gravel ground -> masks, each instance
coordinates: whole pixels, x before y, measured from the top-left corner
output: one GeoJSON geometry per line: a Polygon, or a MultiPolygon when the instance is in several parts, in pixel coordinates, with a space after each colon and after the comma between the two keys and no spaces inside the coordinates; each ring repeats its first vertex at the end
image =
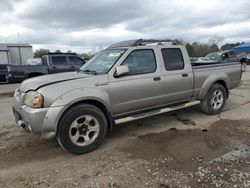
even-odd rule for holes
{"type": "Polygon", "coordinates": [[[54,140],[50,141],[41,140],[35,135],[29,134],[16,127],[11,111],[11,100],[10,95],[2,94],[7,92],[11,93],[17,85],[0,85],[0,91],[0,164],[0,187],[126,187],[157,187],[161,188],[178,187],[234,187],[245,188],[250,187],[250,94],[250,70],[243,75],[243,83],[240,87],[233,90],[223,112],[219,115],[211,116],[205,115],[200,112],[198,106],[133,122],[117,126],[114,131],[109,133],[105,142],[100,148],[88,154],[76,156],[63,151],[54,140]]]}

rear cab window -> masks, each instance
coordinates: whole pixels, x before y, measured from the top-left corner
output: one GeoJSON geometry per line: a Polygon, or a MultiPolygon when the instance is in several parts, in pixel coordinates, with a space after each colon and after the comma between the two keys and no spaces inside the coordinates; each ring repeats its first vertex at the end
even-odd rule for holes
{"type": "Polygon", "coordinates": [[[182,53],[180,49],[178,48],[162,48],[161,51],[165,67],[166,70],[169,71],[180,70],[184,69],[184,62],[182,53]]]}
{"type": "Polygon", "coordinates": [[[54,65],[67,65],[67,61],[66,56],[52,56],[51,58],[53,66],[54,65]]]}

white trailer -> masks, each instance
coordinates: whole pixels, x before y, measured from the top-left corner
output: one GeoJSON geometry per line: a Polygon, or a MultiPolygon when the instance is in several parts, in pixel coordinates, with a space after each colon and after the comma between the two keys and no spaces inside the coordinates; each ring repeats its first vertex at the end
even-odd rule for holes
{"type": "Polygon", "coordinates": [[[33,50],[31,45],[23,43],[1,43],[0,46],[0,64],[7,64],[22,65],[26,65],[29,58],[33,58],[33,50]]]}

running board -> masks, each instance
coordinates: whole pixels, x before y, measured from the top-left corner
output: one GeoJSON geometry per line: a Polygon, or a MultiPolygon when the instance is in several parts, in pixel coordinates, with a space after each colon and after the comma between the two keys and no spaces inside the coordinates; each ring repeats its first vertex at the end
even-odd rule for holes
{"type": "Polygon", "coordinates": [[[120,124],[136,120],[148,117],[165,113],[189,107],[200,104],[201,102],[197,100],[193,101],[179,105],[166,108],[158,109],[160,110],[155,110],[148,112],[136,115],[130,116],[115,120],[115,124],[120,124]]]}

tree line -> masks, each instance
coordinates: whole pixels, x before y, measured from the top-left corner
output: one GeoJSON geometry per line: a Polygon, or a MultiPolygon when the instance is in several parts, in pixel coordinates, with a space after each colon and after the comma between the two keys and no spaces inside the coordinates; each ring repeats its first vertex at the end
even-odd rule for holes
{"type": "Polygon", "coordinates": [[[202,43],[196,42],[192,42],[194,43],[186,43],[185,45],[187,50],[190,57],[202,57],[210,53],[215,52],[226,50],[228,50],[232,49],[232,48],[242,44],[245,42],[239,43],[241,42],[233,43],[227,43],[223,45],[220,47],[216,44],[202,43]]]}
{"type": "MultiPolygon", "coordinates": [[[[186,42],[181,39],[175,39],[172,41],[176,44],[178,44],[185,45],[187,50],[190,57],[202,57],[210,53],[225,50],[229,50],[236,46],[243,44],[244,44],[244,42],[230,43],[226,43],[220,46],[220,44],[224,41],[224,37],[215,35],[214,35],[210,37],[208,41],[204,43],[200,42],[194,42],[190,43],[186,42]]],[[[49,53],[51,51],[47,49],[37,49],[34,53],[34,58],[40,58],[44,55],[49,53]]],[[[96,53],[96,50],[94,50],[93,53],[78,53],[78,55],[79,55],[83,58],[89,59],[90,58],[96,53]]],[[[58,53],[62,52],[59,50],[54,51],[58,53]]],[[[72,53],[69,49],[67,52],[68,53],[72,53]]]]}

